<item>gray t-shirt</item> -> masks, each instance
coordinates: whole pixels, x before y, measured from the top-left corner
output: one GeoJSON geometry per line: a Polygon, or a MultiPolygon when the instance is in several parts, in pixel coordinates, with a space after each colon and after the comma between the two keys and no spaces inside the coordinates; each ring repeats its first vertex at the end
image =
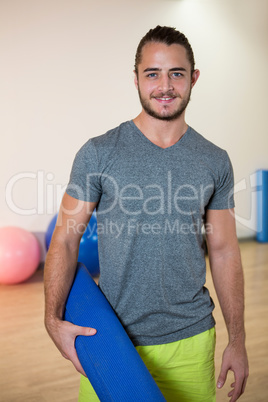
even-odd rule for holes
{"type": "Polygon", "coordinates": [[[208,291],[204,286],[206,279],[206,268],[202,229],[207,209],[225,209],[234,207],[232,192],[233,184],[232,167],[227,153],[207,140],[190,127],[181,139],[174,145],[165,149],[160,148],[145,137],[132,121],[128,121],[100,136],[90,139],[79,151],[74,160],[67,192],[72,197],[86,201],[97,202],[98,240],[100,268],[100,287],[114,309],[129,335],[135,345],[150,345],[167,343],[193,336],[213,327],[215,323],[212,313],[214,306],[208,291]]]}

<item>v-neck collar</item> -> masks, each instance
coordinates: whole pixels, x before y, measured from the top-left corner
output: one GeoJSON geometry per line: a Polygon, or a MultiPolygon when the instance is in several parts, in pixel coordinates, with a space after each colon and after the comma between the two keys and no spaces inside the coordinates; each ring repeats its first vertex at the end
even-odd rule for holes
{"type": "Polygon", "coordinates": [[[152,142],[149,138],[145,136],[142,132],[136,125],[133,120],[130,120],[129,122],[142,139],[156,149],[157,149],[163,152],[166,152],[179,146],[185,141],[185,136],[186,138],[189,134],[191,130],[191,128],[188,124],[188,127],[186,131],[178,141],[174,144],[168,147],[164,148],[163,148],[152,142]]]}

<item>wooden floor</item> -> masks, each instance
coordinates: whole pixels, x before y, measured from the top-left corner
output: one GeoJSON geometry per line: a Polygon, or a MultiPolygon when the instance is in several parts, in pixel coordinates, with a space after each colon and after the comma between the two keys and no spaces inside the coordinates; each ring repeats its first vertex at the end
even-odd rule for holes
{"type": "MultiPolygon", "coordinates": [[[[46,334],[43,324],[43,272],[40,268],[33,277],[26,283],[14,286],[6,286],[0,285],[0,402],[7,402],[72,402],[77,401],[77,395],[79,383],[79,375],[68,361],[61,357],[55,346],[46,334]]],[[[250,375],[246,392],[239,400],[246,402],[268,402],[268,244],[261,244],[253,242],[242,242],[241,249],[245,274],[246,294],[246,319],[247,343],[250,365],[250,375]]],[[[208,274],[207,285],[216,304],[215,315],[217,323],[216,374],[219,372],[222,351],[226,343],[226,331],[216,299],[209,273],[208,274]]],[[[228,401],[227,394],[227,387],[217,393],[217,402],[228,401]]]]}

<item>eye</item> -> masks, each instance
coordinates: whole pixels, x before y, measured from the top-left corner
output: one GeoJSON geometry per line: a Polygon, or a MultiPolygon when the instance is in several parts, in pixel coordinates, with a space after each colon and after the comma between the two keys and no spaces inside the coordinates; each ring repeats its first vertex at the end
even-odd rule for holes
{"type": "Polygon", "coordinates": [[[179,78],[183,76],[184,75],[180,72],[173,72],[172,75],[172,77],[176,79],[177,78],[179,78]]]}
{"type": "Polygon", "coordinates": [[[149,78],[156,78],[157,77],[157,73],[150,73],[146,76],[149,78]]]}

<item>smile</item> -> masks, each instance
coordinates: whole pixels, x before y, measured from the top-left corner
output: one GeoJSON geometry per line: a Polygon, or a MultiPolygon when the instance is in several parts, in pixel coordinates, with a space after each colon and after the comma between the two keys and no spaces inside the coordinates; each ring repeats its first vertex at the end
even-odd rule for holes
{"type": "Polygon", "coordinates": [[[159,102],[164,103],[168,103],[172,102],[175,98],[176,97],[155,97],[155,101],[156,100],[159,102]]]}

